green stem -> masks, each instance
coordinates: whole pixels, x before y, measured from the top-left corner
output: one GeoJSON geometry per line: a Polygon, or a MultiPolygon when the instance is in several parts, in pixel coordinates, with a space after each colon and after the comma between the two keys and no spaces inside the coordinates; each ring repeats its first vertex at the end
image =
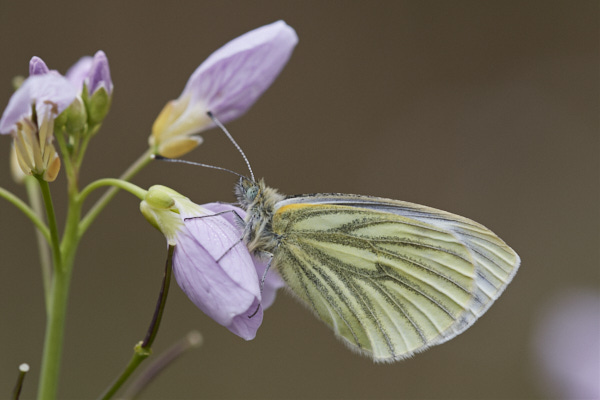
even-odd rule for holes
{"type": "Polygon", "coordinates": [[[57,393],[65,323],[71,271],[63,271],[62,268],[54,273],[52,284],[50,310],[46,325],[46,332],[45,336],[40,379],[38,391],[38,400],[45,400],[56,399],[57,393]]]}
{"type": "Polygon", "coordinates": [[[24,380],[26,374],[29,370],[29,365],[25,363],[24,363],[20,365],[19,370],[19,374],[13,393],[12,399],[15,400],[19,400],[20,395],[21,393],[24,380]]]}
{"type": "Polygon", "coordinates": [[[40,176],[36,176],[39,183],[46,211],[50,233],[50,243],[52,251],[54,267],[55,271],[61,268],[61,253],[60,253],[58,229],[49,184],[40,176]]]}
{"type": "Polygon", "coordinates": [[[27,204],[10,192],[5,189],[0,187],[0,197],[4,198],[15,206],[27,216],[44,236],[49,244],[51,240],[50,232],[48,228],[36,214],[27,204]]]}
{"type": "Polygon", "coordinates": [[[111,399],[114,395],[121,387],[142,362],[144,360],[152,353],[151,349],[146,349],[141,346],[143,342],[138,342],[134,348],[134,354],[127,365],[122,373],[102,395],[98,399],[106,400],[111,399]]]}
{"type": "MultiPolygon", "coordinates": [[[[78,190],[76,173],[70,161],[65,156],[65,167],[67,174],[69,203],[66,223],[62,241],[59,245],[57,225],[48,183],[38,177],[46,209],[49,228],[45,228],[52,250],[54,265],[54,272],[51,285],[43,353],[38,392],[38,400],[53,400],[57,397],[61,357],[62,353],[69,289],[76,250],[81,236],[102,209],[107,204],[117,191],[114,187],[105,194],[87,215],[85,221],[81,221],[81,211],[83,199],[96,187],[105,184],[117,184],[121,187],[125,187],[122,183],[110,182],[106,180],[102,183],[97,182],[89,186],[85,194],[81,195],[78,190]],[[80,230],[80,222],[84,224],[80,230]]],[[[151,160],[151,153],[149,149],[124,175],[127,179],[133,176],[151,160]]],[[[18,206],[34,221],[39,220],[34,214],[25,204],[5,191],[0,194],[18,206]]],[[[69,153],[64,138],[57,139],[64,155],[69,153]]],[[[138,196],[141,190],[138,186],[127,186],[138,196]]],[[[36,223],[38,227],[44,224],[36,223]]]]}
{"type": "Polygon", "coordinates": [[[117,187],[117,188],[125,190],[136,196],[142,200],[145,198],[147,191],[134,184],[120,179],[108,178],[103,178],[105,179],[100,179],[91,183],[83,189],[79,195],[78,199],[82,203],[89,194],[100,187],[109,186],[117,187]]]}
{"type": "Polygon", "coordinates": [[[70,158],[71,154],[67,145],[65,138],[69,136],[66,132],[65,128],[62,128],[60,132],[55,131],[54,137],[59,145],[60,150],[62,155],[62,161],[67,176],[67,180],[70,182],[76,181],[76,170],[70,158]]]}
{"type": "Polygon", "coordinates": [[[161,288],[153,317],[142,345],[142,347],[149,349],[152,345],[158,332],[164,311],[169,290],[171,278],[173,255],[175,247],[174,245],[169,245],[167,259],[165,265],[165,271],[161,288]]]}
{"type": "MultiPolygon", "coordinates": [[[[109,203],[119,190],[117,187],[113,187],[104,193],[104,194],[87,213],[81,222],[80,227],[80,235],[83,235],[93,221],[104,208],[109,203]]],[[[121,175],[120,179],[127,181],[129,180],[148,164],[152,159],[151,157],[153,153],[152,149],[148,149],[144,154],[121,175]]]]}
{"type": "MultiPolygon", "coordinates": [[[[81,212],[81,203],[77,201],[78,193],[75,181],[69,181],[69,200],[67,217],[63,239],[59,247],[61,255],[55,267],[50,294],[50,312],[47,320],[39,386],[38,391],[38,400],[51,400],[56,398],[57,394],[61,359],[69,291],[70,282],[72,274],[74,258],[79,241],[78,228],[81,212]]],[[[54,211],[50,210],[48,217],[50,221],[54,211]]],[[[43,185],[41,193],[45,192],[43,185]]],[[[53,249],[56,247],[53,241],[53,249]]]]}
{"type": "Polygon", "coordinates": [[[100,127],[100,124],[93,127],[88,127],[88,131],[82,134],[82,139],[80,139],[78,148],[76,152],[76,156],[74,161],[75,167],[79,170],[89,143],[92,137],[96,134],[100,127]]]}
{"type": "Polygon", "coordinates": [[[123,399],[136,399],[146,387],[164,370],[188,351],[198,347],[202,344],[202,337],[198,331],[191,331],[183,338],[179,340],[171,346],[156,359],[134,380],[121,397],[123,399]]]}
{"type": "MultiPolygon", "coordinates": [[[[42,273],[46,309],[47,313],[49,312],[50,300],[50,293],[52,274],[51,254],[44,233],[37,229],[36,230],[36,239],[38,247],[40,262],[42,273]]],[[[43,208],[40,188],[35,178],[31,176],[27,176],[24,181],[30,204],[32,209],[39,218],[43,219],[43,208]]]]}
{"type": "Polygon", "coordinates": [[[144,360],[152,353],[151,347],[155,339],[159,329],[167,298],[170,284],[172,268],[172,259],[175,246],[170,245],[168,249],[168,254],[166,262],[164,275],[161,288],[153,317],[144,340],[138,343],[134,348],[134,353],[128,364],[121,374],[101,396],[100,399],[107,400],[113,396],[141,363],[144,360]]]}
{"type": "Polygon", "coordinates": [[[77,169],[79,169],[83,160],[83,158],[87,149],[87,144],[88,146],[90,139],[91,141],[91,137],[90,135],[86,133],[85,137],[81,138],[79,142],[79,147],[77,150],[75,158],[74,163],[77,169]]]}

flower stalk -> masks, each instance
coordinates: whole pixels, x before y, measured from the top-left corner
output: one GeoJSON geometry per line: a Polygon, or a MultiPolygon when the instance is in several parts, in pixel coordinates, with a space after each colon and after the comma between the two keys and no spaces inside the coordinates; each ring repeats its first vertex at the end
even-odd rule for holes
{"type": "Polygon", "coordinates": [[[61,254],[59,244],[60,244],[59,239],[58,228],[49,185],[41,176],[35,176],[38,180],[40,187],[46,211],[46,215],[48,220],[48,224],[50,235],[50,243],[52,250],[53,263],[55,270],[61,267],[61,254]]]}
{"type": "Polygon", "coordinates": [[[169,245],[167,259],[165,265],[165,270],[161,287],[154,314],[144,340],[138,343],[134,348],[134,353],[128,364],[120,375],[100,397],[103,400],[108,400],[116,393],[137,368],[146,358],[152,354],[151,347],[156,337],[162,318],[169,290],[172,272],[173,253],[176,246],[169,245]]]}
{"type": "MultiPolygon", "coordinates": [[[[119,190],[119,187],[113,186],[105,192],[99,200],[95,203],[82,220],[80,224],[80,235],[84,234],[95,219],[111,200],[112,200],[119,190]]],[[[132,178],[147,165],[152,161],[152,151],[150,149],[145,152],[123,173],[119,179],[123,181],[128,181],[132,178]]]]}
{"type": "MultiPolygon", "coordinates": [[[[49,312],[50,298],[50,292],[52,276],[52,263],[50,250],[48,246],[50,240],[46,237],[50,234],[48,233],[45,235],[38,227],[35,232],[38,249],[43,282],[46,310],[47,314],[49,312]]],[[[31,208],[38,218],[43,218],[44,212],[40,188],[36,179],[30,176],[25,176],[24,183],[31,208]]]]}
{"type": "Polygon", "coordinates": [[[50,232],[48,228],[42,220],[38,216],[35,211],[31,208],[24,202],[12,193],[5,189],[0,186],[0,197],[3,198],[12,204],[24,214],[36,227],[42,234],[49,244],[50,242],[50,232]]]}
{"type": "Polygon", "coordinates": [[[14,387],[12,399],[14,400],[18,400],[20,397],[21,392],[26,373],[29,371],[29,365],[25,363],[24,363],[19,366],[19,374],[15,387],[14,387]]]}
{"type": "Polygon", "coordinates": [[[163,371],[175,361],[188,351],[201,346],[203,340],[201,334],[197,331],[191,331],[184,337],[179,340],[161,354],[154,360],[148,366],[129,386],[120,398],[127,400],[132,400],[138,397],[145,388],[163,371]]]}
{"type": "MultiPolygon", "coordinates": [[[[75,255],[80,238],[78,234],[78,224],[81,212],[81,204],[77,199],[77,190],[76,183],[71,181],[68,189],[69,204],[65,229],[62,242],[58,243],[58,236],[51,233],[51,247],[53,251],[54,270],[50,294],[50,303],[45,336],[40,379],[38,391],[38,399],[55,399],[57,394],[64,335],[70,283],[75,255]]],[[[51,199],[49,195],[49,189],[45,189],[48,183],[39,178],[51,232],[57,228],[51,199]]]]}

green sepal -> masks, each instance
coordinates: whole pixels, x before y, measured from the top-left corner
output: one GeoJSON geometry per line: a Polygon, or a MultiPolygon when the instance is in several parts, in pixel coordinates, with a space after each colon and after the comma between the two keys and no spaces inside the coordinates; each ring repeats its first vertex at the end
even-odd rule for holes
{"type": "Polygon", "coordinates": [[[104,87],[100,87],[93,93],[91,97],[89,95],[86,87],[81,94],[86,105],[88,116],[88,124],[92,127],[101,124],[108,113],[112,102],[112,95],[109,94],[104,87]]]}

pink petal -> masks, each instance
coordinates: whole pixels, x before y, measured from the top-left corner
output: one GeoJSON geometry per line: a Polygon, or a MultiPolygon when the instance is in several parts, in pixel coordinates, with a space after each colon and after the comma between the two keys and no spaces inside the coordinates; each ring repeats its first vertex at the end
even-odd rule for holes
{"type": "Polygon", "coordinates": [[[287,62],[298,40],[295,31],[282,20],[253,30],[231,41],[210,55],[196,70],[191,76],[182,94],[192,94],[192,103],[201,102],[206,106],[207,111],[211,111],[224,123],[240,116],[247,111],[263,92],[268,88],[287,62]]]}
{"type": "Polygon", "coordinates": [[[52,107],[57,116],[63,111],[72,103],[76,96],[75,88],[62,76],[52,72],[41,75],[34,75],[27,78],[19,89],[12,95],[0,121],[0,133],[7,134],[15,129],[15,124],[25,117],[30,117],[32,113],[32,105],[35,104],[39,119],[45,114],[48,107],[52,107]]]}
{"type": "Polygon", "coordinates": [[[78,60],[75,64],[71,66],[65,75],[68,80],[76,87],[78,93],[82,92],[84,81],[87,77],[91,68],[93,60],[92,56],[84,56],[78,60]]]}
{"type": "Polygon", "coordinates": [[[226,327],[235,334],[247,340],[254,338],[263,318],[262,308],[257,308],[261,298],[257,276],[253,261],[243,243],[239,241],[239,233],[220,216],[209,216],[184,219],[185,227],[178,236],[173,261],[173,271],[178,284],[195,305],[220,324],[226,327]]]}

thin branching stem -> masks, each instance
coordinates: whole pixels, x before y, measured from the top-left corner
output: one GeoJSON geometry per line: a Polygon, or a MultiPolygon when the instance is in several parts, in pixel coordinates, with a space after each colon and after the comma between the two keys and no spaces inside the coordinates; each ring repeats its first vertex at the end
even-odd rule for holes
{"type": "Polygon", "coordinates": [[[39,183],[46,212],[46,217],[48,221],[48,226],[50,233],[50,245],[52,249],[53,262],[55,271],[61,267],[61,260],[60,243],[56,218],[51,194],[49,184],[40,176],[36,176],[39,183]]]}
{"type": "Polygon", "coordinates": [[[184,337],[176,342],[172,345],[155,359],[151,363],[131,384],[120,399],[125,400],[132,400],[138,397],[147,386],[163,371],[183,355],[190,350],[199,347],[202,343],[202,337],[198,331],[191,331],[184,337]]]}
{"type": "Polygon", "coordinates": [[[20,210],[25,216],[29,218],[42,234],[49,244],[51,240],[49,228],[45,224],[37,215],[35,211],[31,208],[24,202],[16,196],[4,188],[0,187],[0,196],[12,204],[20,210]]]}
{"type": "Polygon", "coordinates": [[[19,366],[19,375],[17,379],[17,381],[13,390],[13,393],[12,400],[18,400],[20,396],[22,389],[26,373],[29,371],[29,365],[25,363],[24,363],[19,366]]]}
{"type": "MultiPolygon", "coordinates": [[[[114,186],[107,190],[102,196],[87,213],[80,223],[80,235],[83,235],[90,225],[104,208],[109,203],[119,190],[119,188],[114,186]]],[[[151,155],[153,154],[152,149],[149,149],[121,175],[120,179],[126,181],[130,180],[134,176],[152,160],[151,155]]]]}
{"type": "Polygon", "coordinates": [[[134,353],[128,364],[120,375],[105,391],[99,398],[103,400],[111,399],[137,368],[152,352],[151,347],[155,339],[159,329],[167,298],[169,289],[172,271],[172,259],[175,246],[170,245],[168,248],[168,254],[165,266],[165,270],[161,287],[154,314],[144,340],[138,343],[134,348],[134,353]]]}
{"type": "MultiPolygon", "coordinates": [[[[48,314],[50,303],[50,293],[52,274],[52,263],[50,249],[48,246],[49,244],[43,232],[38,228],[36,231],[36,240],[38,247],[39,256],[42,273],[44,293],[45,297],[46,311],[48,314]]],[[[27,176],[24,181],[30,205],[35,214],[42,220],[44,217],[44,211],[41,192],[37,180],[31,176],[27,176]]]]}

